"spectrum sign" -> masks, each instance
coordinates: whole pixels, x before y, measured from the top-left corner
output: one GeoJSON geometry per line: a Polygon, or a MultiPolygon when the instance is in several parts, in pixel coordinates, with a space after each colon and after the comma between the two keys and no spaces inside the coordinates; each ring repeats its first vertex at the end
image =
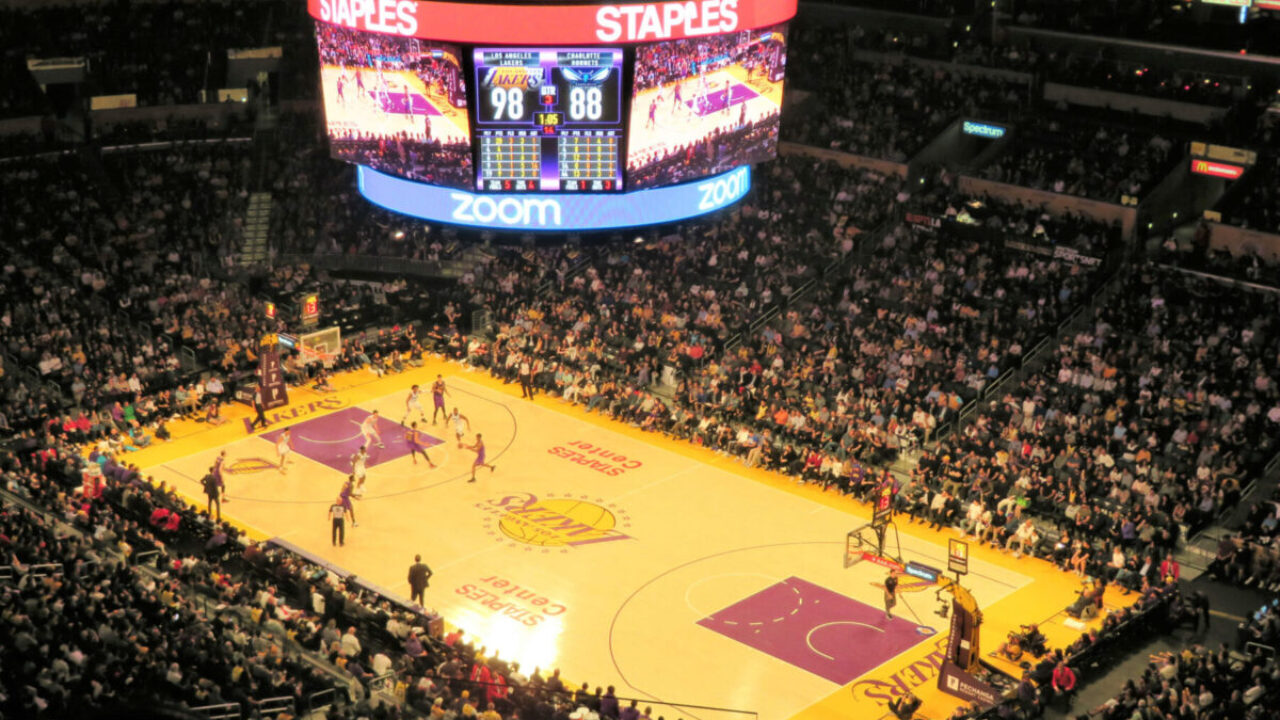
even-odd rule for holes
{"type": "Polygon", "coordinates": [[[1200,174],[1230,180],[1235,180],[1241,177],[1245,170],[1243,166],[1201,159],[1191,159],[1191,173],[1200,174]]]}
{"type": "Polygon", "coordinates": [[[751,185],[750,166],[742,166],[716,176],[685,184],[610,195],[567,193],[544,193],[533,197],[527,194],[475,193],[418,183],[382,173],[361,165],[358,169],[358,186],[361,193],[369,201],[395,212],[432,221],[500,230],[527,231],[580,231],[616,229],[679,221],[728,207],[746,195],[751,185]]]}
{"type": "Polygon", "coordinates": [[[991,124],[965,120],[962,125],[962,132],[967,135],[970,135],[992,139],[998,139],[1004,137],[1007,131],[1004,127],[991,124]]]}

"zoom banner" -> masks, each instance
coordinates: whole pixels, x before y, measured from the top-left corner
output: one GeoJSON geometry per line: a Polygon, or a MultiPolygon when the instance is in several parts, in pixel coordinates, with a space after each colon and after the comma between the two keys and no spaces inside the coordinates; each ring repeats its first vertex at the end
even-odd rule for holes
{"type": "Polygon", "coordinates": [[[527,194],[475,193],[418,183],[382,173],[361,165],[358,169],[358,189],[367,200],[395,212],[432,221],[500,230],[537,231],[567,231],[604,230],[674,222],[723,209],[745,196],[751,185],[750,166],[743,166],[696,182],[618,194],[545,193],[534,196],[527,194]]]}

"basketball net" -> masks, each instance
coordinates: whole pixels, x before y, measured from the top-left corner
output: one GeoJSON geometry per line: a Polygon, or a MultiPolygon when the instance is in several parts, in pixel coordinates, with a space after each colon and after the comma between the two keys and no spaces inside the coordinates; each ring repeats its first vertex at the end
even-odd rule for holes
{"type": "Polygon", "coordinates": [[[318,363],[329,369],[333,366],[336,355],[332,353],[327,353],[298,344],[297,348],[301,362],[305,365],[310,365],[318,363]]]}

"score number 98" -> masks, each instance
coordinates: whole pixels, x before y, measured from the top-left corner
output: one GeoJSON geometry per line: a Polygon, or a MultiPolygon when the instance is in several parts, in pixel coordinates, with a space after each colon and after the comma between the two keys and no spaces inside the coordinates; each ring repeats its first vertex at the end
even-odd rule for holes
{"type": "MultiPolygon", "coordinates": [[[[569,101],[568,118],[572,121],[597,121],[603,116],[603,90],[597,86],[574,86],[569,93],[569,101]]],[[[521,88],[507,88],[495,87],[490,92],[490,102],[493,108],[493,121],[521,121],[525,119],[526,108],[524,102],[525,90],[521,88]]]]}

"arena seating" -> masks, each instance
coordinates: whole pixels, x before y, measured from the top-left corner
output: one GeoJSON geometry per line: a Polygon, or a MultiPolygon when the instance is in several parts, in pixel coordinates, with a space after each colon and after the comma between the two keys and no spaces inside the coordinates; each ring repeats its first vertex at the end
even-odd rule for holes
{"type": "MultiPolygon", "coordinates": [[[[1129,629],[1163,625],[1176,602],[1159,591],[1162,558],[1181,537],[1215,518],[1275,451],[1277,413],[1274,300],[1148,265],[1133,268],[1102,307],[1087,305],[1114,269],[1121,243],[1116,227],[962,194],[946,184],[907,189],[900,178],[789,155],[763,167],[743,210],[628,243],[532,249],[495,248],[458,282],[427,288],[400,281],[360,282],[288,263],[246,286],[222,262],[238,250],[254,159],[235,133],[177,121],[116,126],[98,136],[99,146],[182,140],[156,149],[72,152],[0,165],[3,296],[0,430],[13,439],[0,461],[7,490],[44,511],[10,503],[0,517],[7,554],[0,710],[12,717],[57,717],[157,699],[193,706],[232,704],[247,715],[277,697],[298,713],[336,698],[386,692],[411,716],[480,711],[491,700],[505,718],[604,706],[600,690],[576,693],[461,641],[430,637],[431,615],[399,606],[282,547],[242,546],[238,533],[129,469],[125,450],[158,432],[167,418],[201,408],[201,371],[231,377],[252,367],[254,339],[272,327],[259,310],[264,298],[286,303],[313,289],[326,296],[324,321],[353,331],[336,368],[384,370],[388,354],[429,349],[511,379],[521,354],[533,358],[539,389],[644,428],[681,437],[805,481],[860,494],[871,475],[893,465],[904,475],[900,509],[1010,547],[1023,517],[1035,519],[1039,536],[1020,549],[1149,593],[1138,610],[1075,646],[1073,665],[1125,644],[1129,629]],[[100,497],[82,497],[73,443],[98,442],[110,480],[100,497]],[[492,312],[496,338],[468,337],[468,317],[476,309],[492,312]],[[422,330],[359,338],[359,330],[418,320],[422,330]],[[1114,541],[1124,548],[1120,567],[1096,550],[1114,541]],[[1058,249],[1099,260],[1097,267],[1056,258],[1058,249]],[[1058,337],[1062,325],[1083,310],[1085,323],[1058,337]],[[938,221],[907,223],[906,212],[938,221]]],[[[792,80],[827,109],[827,120],[788,116],[783,138],[903,162],[954,119],[972,114],[1049,116],[1023,85],[888,61],[854,60],[847,49],[1036,73],[1061,81],[1155,97],[1219,103],[1230,89],[1158,71],[1130,77],[1121,66],[1037,54],[1023,47],[877,31],[801,29],[793,45],[792,80]]],[[[135,92],[143,105],[194,101],[207,51],[267,42],[306,43],[306,17],[275,3],[147,3],[125,9],[0,11],[0,41],[24,54],[65,55],[93,48],[92,92],[135,92]],[[172,43],[143,42],[160,32],[172,43]]],[[[458,250],[454,238],[370,206],[352,190],[352,175],[327,157],[313,112],[283,115],[264,177],[277,198],[271,231],[282,254],[375,256],[441,263],[458,250]]],[[[1089,122],[1047,126],[981,172],[988,179],[1110,201],[1146,192],[1180,154],[1163,136],[1089,122]]],[[[1127,687],[1103,716],[1124,719],[1143,700],[1197,713],[1276,692],[1274,662],[1203,652],[1150,671],[1189,688],[1169,696],[1152,682],[1127,687]]],[[[1273,588],[1280,580],[1274,504],[1261,503],[1214,569],[1231,582],[1273,588]]],[[[0,65],[0,117],[49,109],[14,51],[0,65]]],[[[1230,222],[1275,231],[1273,154],[1230,222]]],[[[295,51],[283,75],[301,98],[314,93],[313,61],[295,51]]],[[[1248,640],[1274,645],[1278,622],[1272,609],[1245,625],[1248,640]]],[[[1083,5],[1068,3],[1060,16],[1021,20],[1080,27],[1083,5]]],[[[1275,268],[1241,269],[1233,263],[1209,268],[1265,280],[1275,268]]],[[[26,155],[33,139],[5,140],[0,156],[26,155]]],[[[972,11],[932,0],[914,5],[929,12],[972,11]]],[[[334,716],[371,713],[366,701],[334,716]]]]}

